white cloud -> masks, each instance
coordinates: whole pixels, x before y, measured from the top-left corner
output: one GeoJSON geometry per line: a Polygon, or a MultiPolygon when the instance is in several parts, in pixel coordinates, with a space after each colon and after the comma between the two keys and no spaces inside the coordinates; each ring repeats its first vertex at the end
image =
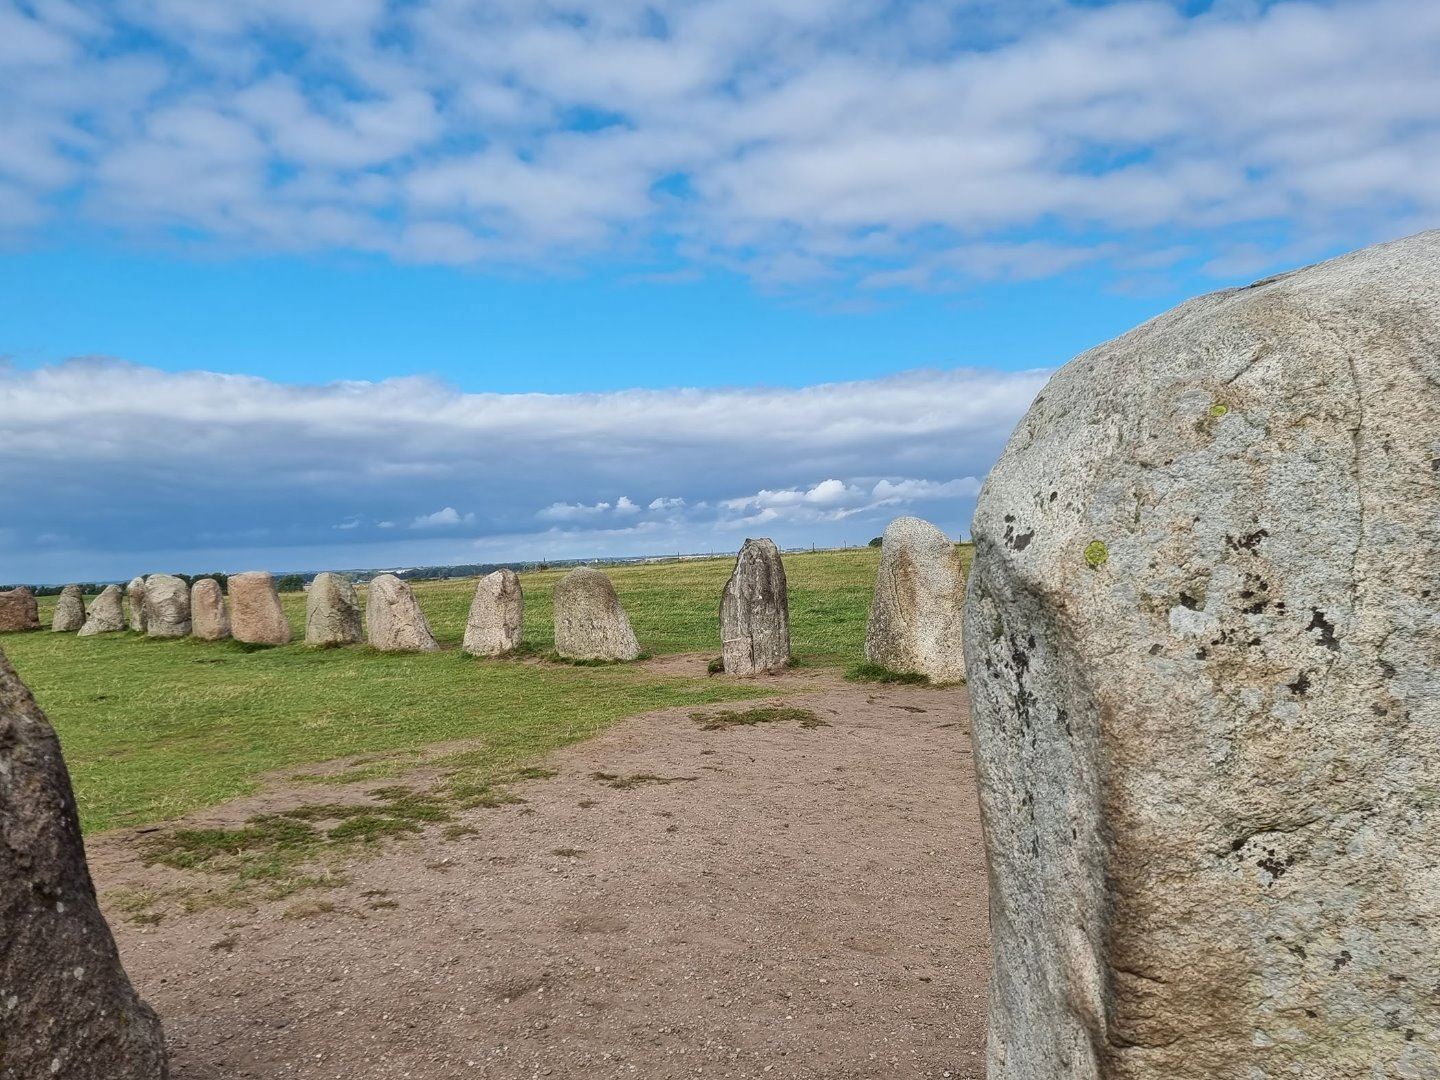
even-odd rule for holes
{"type": "Polygon", "coordinates": [[[978,496],[982,482],[978,478],[971,476],[943,482],[913,479],[882,479],[875,484],[871,494],[878,500],[898,502],[913,501],[923,499],[945,499],[978,496]]]}
{"type": "Polygon", "coordinates": [[[646,508],[652,511],[670,511],[682,509],[686,506],[686,499],[677,497],[657,497],[650,502],[646,508]]]}
{"type": "Polygon", "coordinates": [[[423,529],[444,528],[473,523],[475,519],[474,513],[467,513],[462,515],[452,507],[447,506],[432,513],[418,516],[411,522],[410,529],[423,529]]]}

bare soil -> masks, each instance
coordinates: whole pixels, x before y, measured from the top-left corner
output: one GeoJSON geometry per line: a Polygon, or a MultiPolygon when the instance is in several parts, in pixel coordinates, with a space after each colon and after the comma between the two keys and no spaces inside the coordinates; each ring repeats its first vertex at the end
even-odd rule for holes
{"type": "MultiPolygon", "coordinates": [[[[348,867],[349,884],[245,909],[210,909],[138,926],[112,901],[108,909],[131,978],[166,1022],[174,1080],[281,1078],[368,1080],[509,1078],[980,1078],[983,1074],[984,997],[989,966],[985,874],[963,690],[846,684],[830,673],[800,671],[775,682],[795,691],[774,703],[812,709],[828,726],[805,728],[793,721],[705,731],[682,709],[635,717],[548,760],[559,776],[522,785],[523,804],[463,812],[470,834],[435,827],[348,867]]],[[[91,863],[102,898],[155,883],[171,871],[141,866],[134,832],[106,834],[91,842],[91,863]]],[[[313,802],[316,789],[281,786],[259,797],[197,815],[189,823],[234,823],[260,807],[313,802]]],[[[705,658],[655,661],[686,674],[705,658]]]]}

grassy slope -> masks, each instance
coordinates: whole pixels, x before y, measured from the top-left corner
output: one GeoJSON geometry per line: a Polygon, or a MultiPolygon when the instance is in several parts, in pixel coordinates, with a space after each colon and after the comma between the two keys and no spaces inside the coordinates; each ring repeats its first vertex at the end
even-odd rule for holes
{"type": "MultiPolygon", "coordinates": [[[[437,655],[382,655],[362,647],[317,652],[298,645],[252,652],[237,645],[139,639],[127,633],[88,639],[45,633],[0,636],[0,644],[60,732],[88,831],[170,818],[253,790],[260,775],[269,770],[364,753],[409,752],[440,741],[485,738],[485,758],[499,769],[594,733],[618,718],[655,708],[736,700],[767,692],[765,685],[660,677],[632,667],[585,667],[474,660],[452,651],[437,655]]],[[[864,550],[787,556],[794,651],[803,662],[840,665],[859,660],[877,552],[864,550]]],[[[732,559],[619,567],[610,571],[644,648],[655,654],[695,651],[719,653],[717,605],[732,559]]],[[[474,581],[421,584],[416,591],[441,643],[459,643],[474,581]]],[[[561,571],[525,574],[527,640],[543,649],[551,645],[551,590],[561,571]]],[[[283,598],[298,635],[303,623],[303,594],[283,598]]],[[[42,622],[47,626],[54,598],[42,601],[42,622]]]]}

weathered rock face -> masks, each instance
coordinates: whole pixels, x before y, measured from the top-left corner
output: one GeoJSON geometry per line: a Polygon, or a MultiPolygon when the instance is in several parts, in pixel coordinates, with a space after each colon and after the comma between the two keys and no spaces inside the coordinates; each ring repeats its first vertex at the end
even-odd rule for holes
{"type": "Polygon", "coordinates": [[[85,637],[120,631],[125,628],[125,619],[123,607],[123,593],[120,586],[111,584],[105,587],[92,603],[85,622],[78,632],[78,636],[85,637]]]}
{"type": "Polygon", "coordinates": [[[607,575],[592,567],[579,567],[559,579],[554,590],[554,624],[555,646],[558,655],[571,659],[604,660],[633,660],[639,656],[640,649],[629,620],[607,575]]]}
{"type": "Polygon", "coordinates": [[[317,575],[311,584],[307,597],[306,614],[306,644],[313,646],[330,646],[354,644],[363,640],[361,613],[357,591],[351,581],[337,574],[326,572],[317,575]]]}
{"type": "Polygon", "coordinates": [[[62,1077],[66,1080],[162,1080],[168,1075],[163,1034],[156,1016],[136,995],[120,963],[112,935],[99,910],[86,863],[74,796],[55,733],[5,658],[0,653],[0,913],[5,931],[0,937],[0,1033],[3,1037],[0,1079],[23,1080],[62,1077]]]}
{"type": "Polygon", "coordinates": [[[9,632],[38,630],[40,626],[37,600],[29,588],[21,587],[11,590],[0,592],[0,632],[9,632]]]}
{"type": "Polygon", "coordinates": [[[288,643],[292,638],[291,627],[282,607],[272,574],[262,571],[253,571],[230,576],[227,583],[231,612],[231,632],[235,640],[251,644],[280,645],[288,643]]]}
{"type": "Polygon", "coordinates": [[[160,638],[186,637],[191,633],[190,589],[182,579],[167,574],[157,574],[147,577],[144,587],[144,620],[147,636],[160,638]]]}
{"type": "Polygon", "coordinates": [[[990,1016],[990,1080],[1424,1077],[1440,1075],[1440,796],[1440,277],[1440,234],[1432,232],[1186,304],[1075,360],[1056,374],[1014,433],[980,498],[964,626],[981,802],[990,866],[995,967],[990,1016]]]}
{"type": "Polygon", "coordinates": [[[382,574],[372,580],[367,591],[366,618],[369,645],[383,651],[437,651],[439,647],[409,584],[395,575],[382,574]]]}
{"type": "Polygon", "coordinates": [[[65,586],[57,599],[57,603],[52,619],[52,632],[74,632],[83,627],[86,617],[83,591],[79,585],[72,584],[65,586]]]}
{"type": "Polygon", "coordinates": [[[889,524],[883,536],[880,563],[866,631],[865,654],[868,661],[892,671],[920,673],[939,683],[963,680],[962,623],[965,577],[959,552],[954,543],[932,524],[914,517],[900,517],[889,524]]]}
{"type": "Polygon", "coordinates": [[[469,610],[462,651],[477,656],[497,656],[513,651],[522,643],[523,597],[519,576],[513,570],[503,569],[489,574],[479,581],[469,610]]]}
{"type": "Polygon", "coordinates": [[[145,614],[145,578],[137,577],[130,581],[126,589],[126,598],[129,609],[129,626],[132,631],[140,633],[146,633],[145,614]]]}
{"type": "Polygon", "coordinates": [[[780,552],[771,539],[745,539],[731,575],[723,591],[720,613],[723,664],[725,673],[745,676],[775,672],[789,666],[790,660],[787,583],[780,552]]]}
{"type": "Polygon", "coordinates": [[[190,599],[192,636],[200,640],[213,641],[223,640],[231,637],[230,619],[222,589],[216,580],[211,578],[203,578],[195,581],[191,587],[190,599]]]}

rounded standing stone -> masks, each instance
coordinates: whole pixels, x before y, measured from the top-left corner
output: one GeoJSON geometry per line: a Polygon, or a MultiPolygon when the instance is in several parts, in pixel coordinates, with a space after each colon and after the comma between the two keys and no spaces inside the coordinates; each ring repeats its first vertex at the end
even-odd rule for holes
{"type": "Polygon", "coordinates": [[[964,677],[962,631],[965,578],[960,554],[955,544],[933,524],[915,517],[900,517],[888,524],[882,539],[880,563],[866,629],[865,659],[890,671],[923,674],[936,683],[960,682],[964,677]]]}
{"type": "Polygon", "coordinates": [[[200,640],[213,641],[223,640],[231,637],[231,625],[224,594],[218,582],[212,578],[202,578],[195,581],[190,590],[192,636],[200,640]]]}
{"type": "Polygon", "coordinates": [[[26,587],[20,587],[12,590],[0,592],[0,632],[13,632],[39,630],[40,626],[37,600],[32,590],[26,587]]]}
{"type": "Polygon", "coordinates": [[[112,584],[106,586],[91,604],[85,623],[78,632],[78,637],[85,637],[125,630],[125,619],[123,607],[123,592],[120,586],[112,584]]]}
{"type": "Polygon", "coordinates": [[[1034,402],[984,485],[973,524],[976,552],[965,609],[965,644],[981,808],[990,867],[994,975],[990,1011],[989,1080],[1211,1080],[1218,1077],[1440,1076],[1440,886],[1440,442],[1440,232],[1431,232],[1189,302],[1063,366],[1034,402]]]}
{"type": "Polygon", "coordinates": [[[627,615],[608,576],[600,570],[589,567],[579,567],[565,575],[556,583],[554,591],[554,626],[555,648],[558,655],[568,659],[623,661],[636,659],[640,654],[640,648],[627,615]]]}
{"type": "Polygon", "coordinates": [[[272,574],[264,571],[252,571],[229,576],[227,583],[230,606],[231,633],[235,640],[249,644],[282,645],[292,641],[292,629],[283,609],[272,574]]]}
{"type": "Polygon", "coordinates": [[[156,638],[172,638],[189,636],[191,629],[190,596],[189,587],[184,580],[171,575],[158,574],[147,577],[144,587],[144,623],[147,635],[156,638]]]}
{"type": "Polygon", "coordinates": [[[4,945],[0,948],[1,1076],[15,1080],[166,1080],[166,1051],[162,1029],[156,1015],[136,994],[122,966],[111,932],[100,911],[86,861],[74,794],[55,732],[4,656],[0,652],[0,911],[5,912],[4,945]]]}
{"type": "Polygon", "coordinates": [[[723,593],[720,611],[723,667],[727,674],[746,676],[776,672],[789,666],[791,660],[788,613],[788,592],[785,572],[780,552],[771,539],[745,539],[723,593]]]}
{"type": "Polygon", "coordinates": [[[333,646],[354,644],[363,641],[362,619],[357,590],[349,579],[331,572],[323,572],[316,576],[308,590],[306,608],[306,644],[313,646],[333,646]]]}
{"type": "Polygon", "coordinates": [[[129,582],[125,592],[129,610],[129,626],[132,631],[140,633],[146,633],[145,610],[145,579],[141,577],[135,577],[129,582]]]}
{"type": "Polygon", "coordinates": [[[523,595],[518,575],[511,569],[500,569],[480,579],[469,610],[462,651],[477,656],[499,656],[513,651],[521,645],[523,629],[523,595]]]}
{"type": "Polygon", "coordinates": [[[408,582],[392,574],[382,574],[372,580],[367,591],[366,618],[369,644],[378,651],[437,651],[439,647],[408,582]]]}
{"type": "Polygon", "coordinates": [[[75,632],[83,627],[86,617],[83,591],[77,583],[64,586],[59,596],[52,619],[52,632],[75,632]]]}

